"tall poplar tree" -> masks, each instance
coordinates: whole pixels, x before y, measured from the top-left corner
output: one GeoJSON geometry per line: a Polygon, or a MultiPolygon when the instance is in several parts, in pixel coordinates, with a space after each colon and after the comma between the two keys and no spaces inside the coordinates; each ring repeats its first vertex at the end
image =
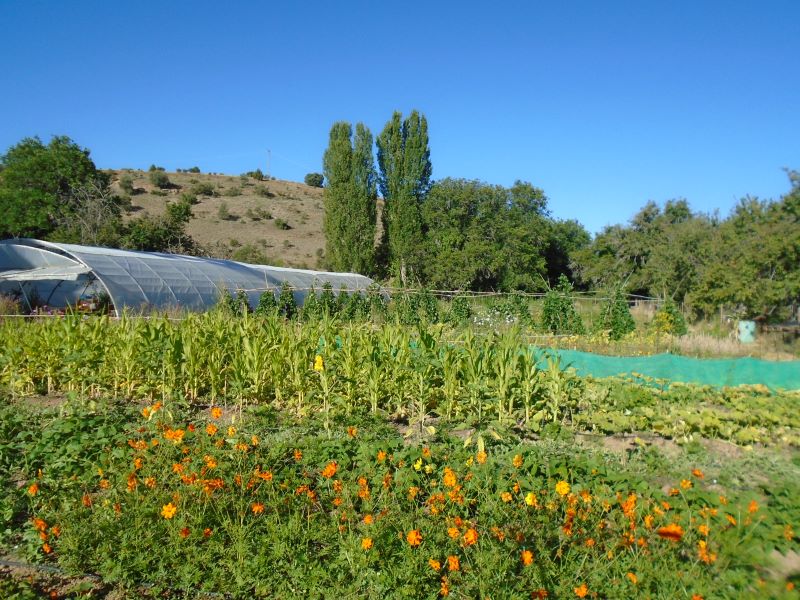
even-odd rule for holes
{"type": "Polygon", "coordinates": [[[377,188],[372,149],[373,139],[369,129],[360,123],[356,125],[355,140],[351,125],[346,122],[337,122],[331,127],[329,143],[323,158],[324,174],[327,184],[324,190],[324,231],[326,239],[326,253],[329,269],[369,274],[374,268],[377,188]]]}
{"type": "Polygon", "coordinates": [[[383,215],[384,234],[388,249],[392,269],[398,274],[403,285],[407,285],[409,281],[419,276],[423,251],[424,236],[421,213],[421,204],[430,188],[432,171],[426,118],[414,110],[404,121],[400,112],[395,112],[377,139],[380,189],[385,201],[383,215]]]}

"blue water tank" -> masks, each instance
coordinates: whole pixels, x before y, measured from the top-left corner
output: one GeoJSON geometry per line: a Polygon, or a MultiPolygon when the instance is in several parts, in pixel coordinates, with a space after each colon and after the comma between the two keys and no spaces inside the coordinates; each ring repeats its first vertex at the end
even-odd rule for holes
{"type": "Polygon", "coordinates": [[[756,329],[756,325],[755,321],[739,321],[738,326],[738,337],[740,342],[745,343],[751,343],[755,341],[756,329]]]}

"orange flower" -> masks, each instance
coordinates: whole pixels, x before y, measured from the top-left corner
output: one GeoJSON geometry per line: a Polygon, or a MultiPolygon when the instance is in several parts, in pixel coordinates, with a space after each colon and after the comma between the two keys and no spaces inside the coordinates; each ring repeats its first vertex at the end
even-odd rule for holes
{"type": "Polygon", "coordinates": [[[87,508],[90,508],[93,504],[91,496],[88,494],[84,494],[82,497],[82,505],[87,508]]]}
{"type": "Polygon", "coordinates": [[[708,552],[707,544],[705,540],[700,540],[698,543],[698,556],[701,561],[707,564],[711,564],[716,561],[717,557],[716,553],[708,552]]]}
{"type": "Polygon", "coordinates": [[[206,427],[206,432],[208,435],[213,437],[218,431],[218,427],[212,423],[208,423],[206,427]]]}
{"type": "Polygon", "coordinates": [[[707,537],[709,534],[710,530],[709,526],[705,524],[700,524],[702,525],[698,526],[698,530],[702,535],[707,537]]]}
{"type": "Polygon", "coordinates": [[[210,528],[205,528],[203,531],[203,536],[206,538],[210,538],[213,532],[212,531],[210,528]]]}
{"type": "Polygon", "coordinates": [[[164,433],[164,438],[171,441],[175,444],[180,444],[185,434],[184,429],[167,429],[164,433]]]}
{"type": "Polygon", "coordinates": [[[366,537],[362,539],[361,544],[362,549],[366,551],[370,550],[373,546],[373,542],[372,538],[368,537],[366,537]]]}
{"type": "Polygon", "coordinates": [[[457,539],[460,537],[460,533],[458,529],[455,527],[451,527],[449,528],[448,529],[448,536],[452,539],[457,539]]]}
{"type": "Polygon", "coordinates": [[[190,533],[190,529],[187,527],[183,527],[179,532],[181,537],[185,539],[185,538],[189,537],[190,533]]]}
{"type": "Polygon", "coordinates": [[[440,587],[440,595],[444,597],[448,596],[449,594],[449,588],[446,577],[442,577],[440,587]]]}
{"type": "Polygon", "coordinates": [[[254,515],[255,514],[260,514],[264,512],[264,508],[265,508],[263,504],[258,502],[255,502],[251,504],[251,509],[254,515]]]}
{"type": "Polygon", "coordinates": [[[519,468],[522,466],[523,462],[523,458],[520,454],[516,454],[513,458],[512,463],[515,468],[519,468]]]}
{"type": "Polygon", "coordinates": [[[536,590],[531,594],[531,598],[537,600],[542,600],[548,598],[549,594],[546,589],[542,588],[537,590],[536,590]]]}
{"type": "Polygon", "coordinates": [[[441,565],[440,561],[431,558],[428,561],[429,566],[435,571],[437,572],[441,569],[441,565]]]}
{"type": "Polygon", "coordinates": [[[352,438],[354,438],[357,436],[358,430],[357,428],[353,426],[348,426],[347,431],[348,435],[352,438]]]}
{"type": "Polygon", "coordinates": [[[328,463],[321,473],[321,476],[328,479],[332,478],[336,474],[338,466],[337,467],[337,462],[333,461],[328,463]]]}
{"type": "Polygon", "coordinates": [[[46,531],[47,527],[48,527],[46,522],[43,519],[39,518],[33,518],[32,521],[34,527],[37,531],[42,532],[46,531]]]}
{"type": "Polygon", "coordinates": [[[528,566],[532,564],[533,560],[533,553],[529,550],[523,550],[521,553],[521,560],[524,566],[528,566]]]}
{"type": "Polygon", "coordinates": [[[691,600],[704,600],[703,596],[699,594],[693,594],[691,600]]]}
{"type": "Polygon", "coordinates": [[[219,407],[215,406],[210,409],[210,411],[211,417],[214,419],[218,419],[222,417],[222,409],[219,407]]]}
{"type": "Polygon", "coordinates": [[[408,496],[409,500],[413,500],[418,494],[420,490],[420,488],[416,486],[410,486],[408,492],[408,496]]]}
{"type": "Polygon", "coordinates": [[[33,483],[28,487],[27,492],[29,495],[33,496],[37,495],[39,491],[39,487],[37,483],[33,483]]]}
{"type": "Polygon", "coordinates": [[[42,546],[42,549],[45,554],[48,554],[52,552],[52,548],[49,544],[45,542],[42,546]]]}
{"type": "Polygon", "coordinates": [[[167,504],[162,506],[161,515],[166,519],[172,519],[175,515],[177,511],[177,507],[171,502],[167,504]]]}
{"type": "Polygon", "coordinates": [[[785,524],[783,531],[783,537],[788,541],[792,541],[794,537],[794,531],[791,525],[789,524],[785,524]]]}
{"type": "Polygon", "coordinates": [[[377,460],[378,462],[382,462],[386,459],[387,455],[386,451],[382,450],[379,450],[377,454],[377,460]]]}
{"type": "Polygon", "coordinates": [[[409,545],[413,547],[419,546],[422,542],[422,536],[419,530],[414,529],[408,532],[406,536],[406,539],[409,545]]]}
{"type": "Polygon", "coordinates": [[[454,555],[450,555],[447,557],[448,569],[451,572],[460,570],[460,561],[458,556],[454,555]]]}
{"type": "Polygon", "coordinates": [[[570,491],[570,486],[568,482],[562,480],[557,483],[555,487],[556,492],[562,497],[567,495],[570,491]]]}
{"type": "Polygon", "coordinates": [[[736,526],[737,522],[735,518],[732,515],[726,514],[726,518],[729,522],[731,525],[736,526]]]}
{"type": "Polygon", "coordinates": [[[364,516],[363,521],[364,525],[369,525],[373,524],[374,520],[374,518],[372,514],[368,514],[364,516]]]}
{"type": "Polygon", "coordinates": [[[748,512],[752,514],[758,511],[759,507],[758,503],[754,500],[749,503],[748,508],[748,512]]]}
{"type": "Polygon", "coordinates": [[[692,475],[699,479],[703,479],[704,477],[704,473],[699,469],[693,469],[691,473],[692,473],[692,475]]]}
{"type": "Polygon", "coordinates": [[[685,479],[680,482],[680,484],[681,488],[687,490],[693,487],[692,481],[685,479]]]}
{"type": "Polygon", "coordinates": [[[668,539],[675,542],[680,541],[684,533],[683,528],[678,524],[673,523],[666,526],[662,527],[657,530],[657,534],[663,538],[668,539]]]}
{"type": "Polygon", "coordinates": [[[654,521],[654,517],[652,515],[648,514],[649,515],[645,515],[644,520],[643,518],[645,528],[647,529],[651,529],[653,525],[654,521]]]}
{"type": "Polygon", "coordinates": [[[457,486],[457,477],[454,471],[448,467],[444,467],[444,472],[443,483],[445,487],[449,487],[451,488],[457,486]]]}
{"type": "Polygon", "coordinates": [[[588,593],[588,589],[587,584],[583,583],[578,587],[574,588],[574,592],[578,598],[584,598],[588,593]]]}
{"type": "Polygon", "coordinates": [[[303,454],[301,450],[297,449],[295,449],[293,453],[294,460],[297,462],[301,461],[303,457],[303,454]]]}
{"type": "Polygon", "coordinates": [[[637,576],[633,573],[629,571],[626,575],[633,585],[637,585],[638,584],[638,580],[637,576]]]}
{"type": "Polygon", "coordinates": [[[487,453],[484,451],[479,451],[476,455],[475,459],[478,464],[484,464],[486,461],[487,457],[487,453]]]}
{"type": "Polygon", "coordinates": [[[478,540],[478,532],[473,528],[469,528],[465,533],[463,537],[463,542],[465,546],[470,546],[476,544],[478,540]]]}
{"type": "Polygon", "coordinates": [[[506,491],[501,493],[501,498],[503,502],[507,503],[511,502],[512,498],[512,494],[511,493],[506,491]]]}

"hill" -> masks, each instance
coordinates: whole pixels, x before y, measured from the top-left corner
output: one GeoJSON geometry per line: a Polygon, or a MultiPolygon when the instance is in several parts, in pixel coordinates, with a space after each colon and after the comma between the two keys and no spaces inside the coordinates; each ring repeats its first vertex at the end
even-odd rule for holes
{"type": "Polygon", "coordinates": [[[134,190],[130,195],[131,209],[126,218],[130,219],[148,213],[155,216],[162,215],[169,200],[177,200],[183,193],[193,193],[198,199],[192,210],[193,216],[186,229],[200,247],[203,254],[220,258],[231,258],[242,261],[305,268],[320,268],[325,244],[322,228],[323,210],[323,190],[295,182],[276,180],[257,180],[252,177],[202,173],[180,172],[166,173],[171,184],[167,189],[160,189],[150,181],[150,173],[142,170],[122,169],[110,171],[113,179],[112,187],[116,193],[125,194],[120,186],[120,179],[126,176],[131,177],[134,190]]]}

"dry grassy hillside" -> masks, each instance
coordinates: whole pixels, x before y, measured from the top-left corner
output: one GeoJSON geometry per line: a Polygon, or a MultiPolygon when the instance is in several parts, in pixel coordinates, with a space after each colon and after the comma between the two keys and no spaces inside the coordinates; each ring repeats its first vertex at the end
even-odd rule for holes
{"type": "Polygon", "coordinates": [[[259,181],[250,177],[200,173],[172,172],[166,173],[172,185],[167,189],[161,190],[150,181],[150,172],[126,169],[112,172],[114,191],[123,193],[119,186],[120,178],[128,174],[133,180],[134,193],[130,194],[132,211],[127,218],[134,218],[145,213],[163,215],[167,201],[178,199],[182,193],[194,193],[199,201],[193,208],[193,217],[186,230],[208,255],[219,257],[284,266],[318,268],[324,250],[322,190],[299,183],[277,180],[259,181]]]}

